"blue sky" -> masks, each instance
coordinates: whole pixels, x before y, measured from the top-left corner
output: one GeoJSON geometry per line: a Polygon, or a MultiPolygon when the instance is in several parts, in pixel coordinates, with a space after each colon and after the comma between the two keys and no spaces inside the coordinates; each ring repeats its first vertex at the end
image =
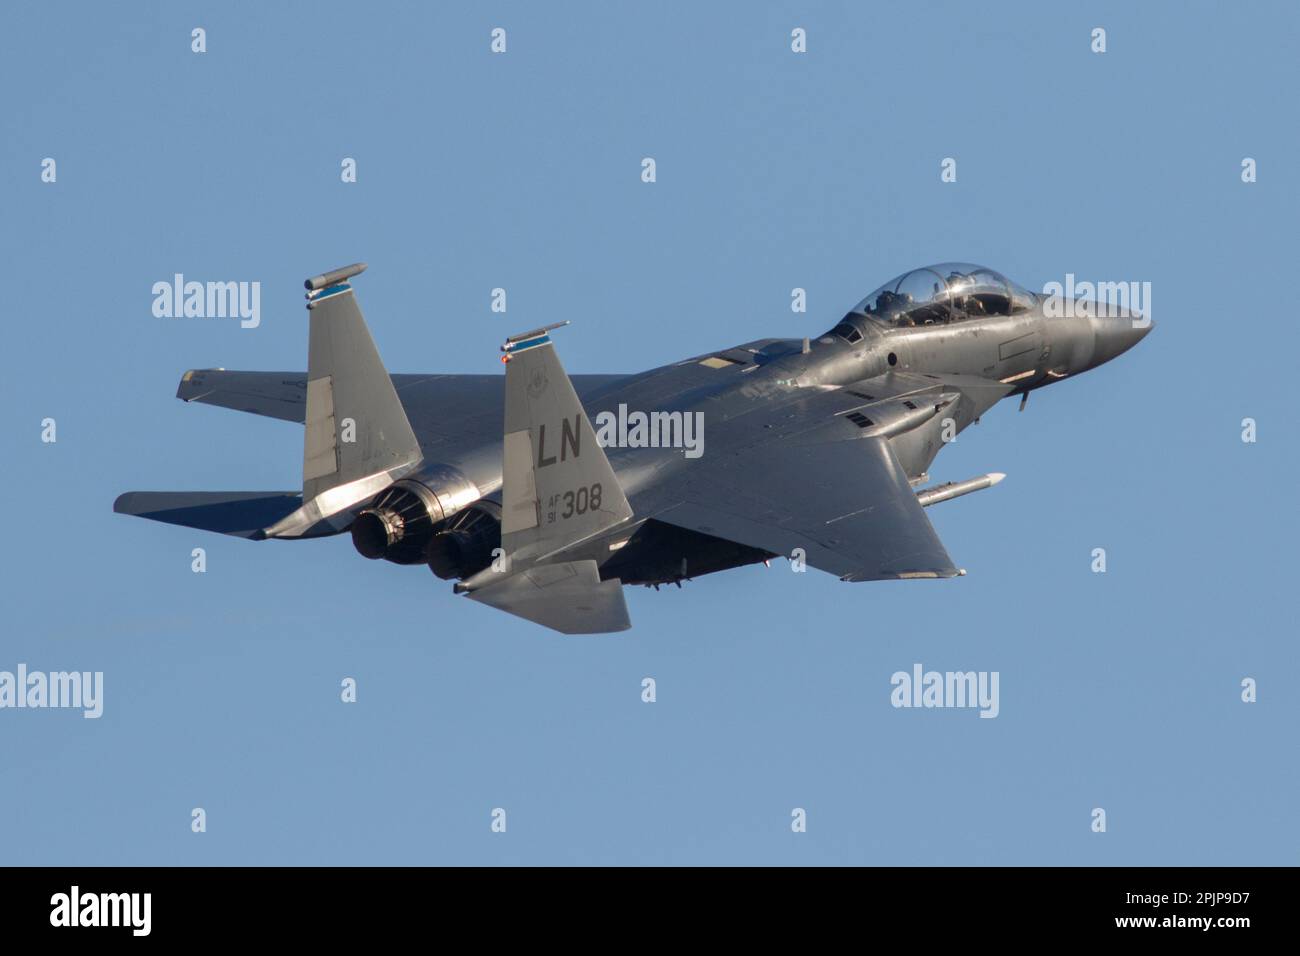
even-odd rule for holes
{"type": "Polygon", "coordinates": [[[104,713],[0,710],[0,863],[1294,864],[1299,847],[1294,599],[1294,358],[1300,342],[1285,290],[1295,270],[1299,130],[1277,107],[1296,91],[1299,17],[1291,4],[824,4],[237,4],[25,5],[10,11],[0,59],[0,251],[7,265],[7,360],[0,385],[6,515],[0,669],[104,671],[104,713]],[[185,368],[302,369],[307,345],[302,279],[357,259],[371,263],[356,291],[390,371],[491,372],[503,335],[569,318],[557,345],[570,372],[630,372],[759,337],[817,335],[889,276],[950,258],[986,263],[1030,288],[1077,277],[1152,282],[1156,331],[1134,351],[1088,375],[994,409],[935,462],[936,480],[1006,471],[997,489],[933,508],[929,514],[965,579],[852,585],[775,563],[627,596],[635,629],[620,636],[567,639],[458,598],[425,570],[363,561],[346,540],[254,544],[112,515],[115,495],[130,489],[294,489],[300,484],[301,428],[173,399],[185,368]],[[1000,715],[890,707],[891,673],[924,667],[1000,672],[1000,715]],[[262,323],[153,317],[151,287],[174,275],[262,282],[262,323]],[[491,288],[508,289],[508,314],[489,311],[491,288]],[[791,288],[808,289],[808,314],[790,312],[791,288]],[[508,53],[489,53],[489,32],[506,28],[508,53]],[[358,703],[339,702],[340,680],[357,679],[358,703]],[[792,28],[807,29],[808,53],[790,53],[792,28]],[[958,160],[958,182],[940,183],[942,158],[958,160]],[[207,548],[207,573],[191,573],[191,548],[207,548]],[[489,832],[492,808],[507,809],[507,833],[489,832]],[[357,159],[358,182],[340,183],[342,158],[357,159]],[[1240,701],[1242,678],[1258,680],[1258,703],[1240,701]],[[207,53],[190,52],[192,28],[207,29],[207,53]],[[1258,161],[1258,183],[1241,182],[1242,158],[1258,161]],[[641,703],[643,677],[657,679],[658,702],[641,703]],[[1241,442],[1242,418],[1257,419],[1258,442],[1241,442]],[[57,159],[57,183],[40,182],[43,158],[57,159]],[[640,182],[644,156],[657,160],[657,183],[640,182]],[[791,833],[792,808],[807,810],[807,833],[791,833]],[[207,833],[190,832],[192,808],[207,811],[207,833]],[[1090,831],[1092,808],[1107,810],[1107,833],[1090,831]],[[45,417],[57,420],[57,444],[40,442],[45,417]],[[1095,547],[1107,549],[1107,573],[1090,572],[1095,547]],[[1097,26],[1107,29],[1107,53],[1089,50],[1097,26]]]}

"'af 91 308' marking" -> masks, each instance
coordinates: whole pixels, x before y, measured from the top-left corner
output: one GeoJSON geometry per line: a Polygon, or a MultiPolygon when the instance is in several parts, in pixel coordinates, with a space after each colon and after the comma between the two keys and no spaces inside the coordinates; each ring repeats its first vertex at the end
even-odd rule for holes
{"type": "Polygon", "coordinates": [[[591,485],[552,495],[549,499],[546,522],[550,524],[558,520],[565,520],[600,509],[602,500],[602,485],[598,482],[591,485]]]}

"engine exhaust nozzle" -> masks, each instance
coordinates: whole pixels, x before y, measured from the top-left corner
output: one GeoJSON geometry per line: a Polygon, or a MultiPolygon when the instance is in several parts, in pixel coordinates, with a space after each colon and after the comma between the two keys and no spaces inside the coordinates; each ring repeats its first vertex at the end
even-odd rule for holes
{"type": "Polygon", "coordinates": [[[351,531],[354,547],[362,556],[373,560],[385,557],[391,547],[401,540],[403,531],[402,518],[395,513],[386,509],[366,509],[361,512],[353,522],[351,531]]]}

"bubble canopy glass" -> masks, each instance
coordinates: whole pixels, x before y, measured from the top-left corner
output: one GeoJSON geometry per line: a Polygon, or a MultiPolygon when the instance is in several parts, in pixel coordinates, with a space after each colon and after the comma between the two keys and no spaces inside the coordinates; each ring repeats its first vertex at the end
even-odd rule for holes
{"type": "Polygon", "coordinates": [[[1035,296],[992,269],[968,263],[943,263],[912,270],[884,284],[859,303],[832,332],[839,335],[842,326],[864,316],[886,325],[900,327],[924,326],[990,316],[1017,314],[1033,307],[1036,302],[1035,296]]]}

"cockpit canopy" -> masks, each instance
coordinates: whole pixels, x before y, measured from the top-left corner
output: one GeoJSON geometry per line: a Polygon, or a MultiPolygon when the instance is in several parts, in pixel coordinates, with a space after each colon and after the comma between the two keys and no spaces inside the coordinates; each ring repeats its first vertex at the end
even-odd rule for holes
{"type": "Polygon", "coordinates": [[[861,340],[860,324],[863,316],[883,326],[909,327],[945,324],[966,319],[1018,314],[1034,307],[1037,301],[1035,296],[992,269],[967,263],[943,263],[913,270],[897,277],[876,290],[850,311],[832,333],[853,342],[861,340]]]}

